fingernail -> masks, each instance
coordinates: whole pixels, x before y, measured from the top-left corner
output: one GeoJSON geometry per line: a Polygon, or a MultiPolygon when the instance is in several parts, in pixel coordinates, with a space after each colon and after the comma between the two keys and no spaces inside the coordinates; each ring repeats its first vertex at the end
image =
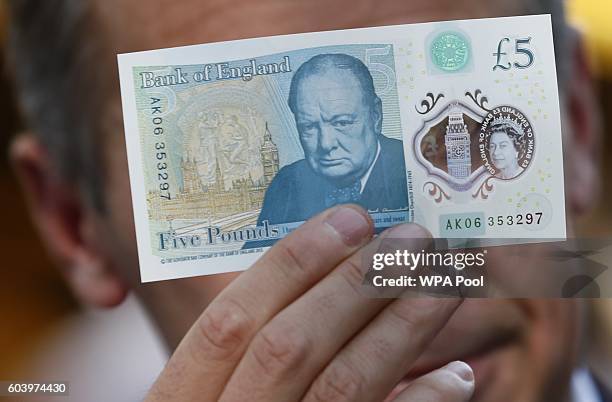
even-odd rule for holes
{"type": "Polygon", "coordinates": [[[371,229],[369,220],[360,212],[350,207],[340,207],[329,216],[325,222],[329,225],[342,237],[346,245],[353,246],[360,244],[366,236],[370,235],[371,229]]]}
{"type": "Polygon", "coordinates": [[[472,368],[466,363],[462,361],[455,361],[450,363],[445,367],[456,374],[466,382],[474,382],[474,374],[472,368]]]}

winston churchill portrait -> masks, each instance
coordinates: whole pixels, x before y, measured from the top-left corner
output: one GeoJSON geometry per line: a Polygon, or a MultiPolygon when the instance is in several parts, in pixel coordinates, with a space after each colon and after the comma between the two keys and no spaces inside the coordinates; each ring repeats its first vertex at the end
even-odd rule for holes
{"type": "Polygon", "coordinates": [[[301,222],[334,205],[348,203],[358,204],[367,210],[399,209],[408,207],[408,200],[403,147],[402,141],[386,137],[382,132],[383,111],[381,99],[376,94],[372,76],[366,65],[357,58],[344,54],[322,54],[313,57],[301,65],[292,78],[288,99],[289,108],[294,115],[300,142],[304,152],[304,158],[282,168],[270,184],[266,192],[262,209],[258,219],[258,226],[267,221],[271,224],[301,222]]]}

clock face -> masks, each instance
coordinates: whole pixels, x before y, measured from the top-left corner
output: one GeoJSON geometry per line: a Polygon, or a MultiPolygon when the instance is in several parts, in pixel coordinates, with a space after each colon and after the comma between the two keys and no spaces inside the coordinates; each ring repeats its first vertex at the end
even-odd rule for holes
{"type": "Polygon", "coordinates": [[[452,156],[456,158],[463,158],[465,154],[464,149],[463,147],[453,147],[452,152],[452,156]]]}

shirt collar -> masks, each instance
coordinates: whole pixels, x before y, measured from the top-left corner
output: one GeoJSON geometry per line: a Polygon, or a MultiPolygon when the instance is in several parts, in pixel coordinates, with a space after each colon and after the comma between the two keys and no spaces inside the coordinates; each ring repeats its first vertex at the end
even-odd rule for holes
{"type": "Polygon", "coordinates": [[[581,367],[583,368],[576,369],[573,374],[571,380],[571,384],[572,402],[603,402],[600,393],[592,376],[588,369],[581,367]]]}

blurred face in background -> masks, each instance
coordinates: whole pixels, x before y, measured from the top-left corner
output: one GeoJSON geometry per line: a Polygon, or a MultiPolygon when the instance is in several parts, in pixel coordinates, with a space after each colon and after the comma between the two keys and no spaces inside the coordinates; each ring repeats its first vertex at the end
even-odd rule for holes
{"type": "MultiPolygon", "coordinates": [[[[339,0],[280,1],[276,0],[238,0],[233,2],[186,0],[180,2],[165,0],[98,0],[95,11],[104,31],[100,36],[108,48],[107,57],[99,62],[109,86],[116,88],[105,112],[103,165],[105,213],[101,213],[83,203],[78,229],[81,243],[76,251],[57,242],[50,243],[50,248],[62,256],[61,263],[73,268],[67,276],[74,289],[86,302],[100,306],[112,306],[120,303],[129,289],[136,292],[158,325],[170,348],[175,347],[190,326],[207,305],[238,273],[176,280],[140,285],[138,266],[115,54],[125,52],[277,34],[454,19],[522,14],[521,1],[466,0],[462,1],[432,0],[425,2],[386,0],[369,1],[339,0]]],[[[467,300],[417,363],[414,374],[441,366],[452,360],[462,359],[471,364],[476,374],[476,401],[512,401],[561,400],[576,359],[580,329],[580,306],[573,301],[549,300],[467,300]]],[[[562,111],[570,120],[566,128],[567,163],[565,167],[569,183],[582,183],[567,187],[568,210],[577,212],[586,209],[596,191],[591,148],[593,144],[591,132],[580,132],[587,139],[572,147],[573,137],[592,117],[587,109],[593,102],[588,75],[577,68],[565,92],[565,104],[578,107],[581,119],[574,119],[575,112],[562,111]]],[[[14,146],[14,155],[18,169],[24,157],[44,161],[44,155],[38,155],[31,140],[23,140],[14,146]]],[[[48,227],[63,218],[35,209],[34,215],[42,229],[44,239],[57,238],[48,234],[61,229],[48,227]]],[[[579,49],[574,52],[577,60],[582,59],[579,49]]]]}

